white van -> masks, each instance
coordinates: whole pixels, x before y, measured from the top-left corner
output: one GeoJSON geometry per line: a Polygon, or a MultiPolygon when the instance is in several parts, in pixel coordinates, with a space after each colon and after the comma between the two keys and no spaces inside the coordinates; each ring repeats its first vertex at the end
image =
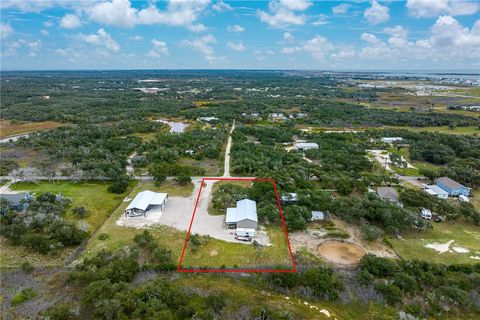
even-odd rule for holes
{"type": "Polygon", "coordinates": [[[432,214],[430,210],[425,208],[422,208],[421,215],[422,218],[426,220],[431,220],[432,218],[432,214]]]}
{"type": "Polygon", "coordinates": [[[465,202],[469,202],[469,198],[464,195],[459,195],[458,200],[459,198],[459,201],[465,202]]]}

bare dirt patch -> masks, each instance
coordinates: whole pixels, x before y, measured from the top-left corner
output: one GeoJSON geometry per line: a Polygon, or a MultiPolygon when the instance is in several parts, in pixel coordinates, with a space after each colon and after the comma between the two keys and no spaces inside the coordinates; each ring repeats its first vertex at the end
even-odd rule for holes
{"type": "Polygon", "coordinates": [[[351,243],[333,240],[331,241],[327,241],[318,246],[318,254],[328,261],[336,264],[347,265],[354,265],[358,264],[361,258],[365,255],[365,251],[361,247],[351,243]]]}

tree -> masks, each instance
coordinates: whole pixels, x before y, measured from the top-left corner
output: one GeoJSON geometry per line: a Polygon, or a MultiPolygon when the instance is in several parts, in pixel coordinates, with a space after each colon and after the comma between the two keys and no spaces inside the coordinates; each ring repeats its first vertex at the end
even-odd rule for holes
{"type": "Polygon", "coordinates": [[[181,185],[185,185],[191,182],[191,177],[188,175],[180,175],[175,178],[175,180],[181,185]]]}
{"type": "Polygon", "coordinates": [[[130,183],[130,180],[128,176],[126,175],[121,175],[113,181],[111,185],[108,187],[108,191],[110,192],[119,194],[125,192],[127,189],[130,183]]]}

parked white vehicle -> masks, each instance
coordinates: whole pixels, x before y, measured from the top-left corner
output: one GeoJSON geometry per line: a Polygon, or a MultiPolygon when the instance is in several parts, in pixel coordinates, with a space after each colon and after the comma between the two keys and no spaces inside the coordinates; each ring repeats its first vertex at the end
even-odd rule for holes
{"type": "Polygon", "coordinates": [[[426,220],[431,220],[432,218],[432,214],[430,210],[425,208],[422,208],[421,215],[422,218],[426,220]]]}
{"type": "Polygon", "coordinates": [[[459,195],[458,200],[459,198],[459,201],[465,202],[469,202],[469,198],[464,195],[459,195]]]}

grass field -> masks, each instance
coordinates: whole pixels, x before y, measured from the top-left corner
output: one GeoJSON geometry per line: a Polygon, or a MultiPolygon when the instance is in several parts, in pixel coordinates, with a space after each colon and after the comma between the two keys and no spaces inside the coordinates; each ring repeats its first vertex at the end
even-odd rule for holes
{"type": "Polygon", "coordinates": [[[403,129],[416,132],[421,132],[423,131],[435,133],[451,134],[462,135],[476,135],[474,134],[480,135],[480,131],[479,127],[475,126],[461,127],[455,127],[454,129],[450,129],[448,126],[428,127],[400,127],[390,126],[387,128],[396,129],[403,129]]]}
{"type": "MultiPolygon", "coordinates": [[[[121,203],[128,191],[122,194],[114,194],[107,191],[109,183],[88,182],[77,183],[66,181],[52,183],[46,182],[41,182],[37,184],[20,182],[10,186],[11,190],[22,190],[37,194],[45,192],[59,193],[63,193],[64,196],[72,199],[72,204],[69,208],[66,214],[66,219],[75,222],[84,223],[88,224],[88,230],[92,233],[100,227],[114,209],[121,203]],[[77,206],[84,206],[88,212],[88,216],[83,219],[74,218],[71,209],[77,206]]],[[[68,248],[60,252],[56,255],[43,255],[27,250],[26,248],[10,245],[7,240],[2,238],[2,248],[0,254],[2,267],[19,265],[25,261],[29,261],[33,265],[40,266],[61,265],[63,261],[73,250],[73,248],[68,248]]]]}
{"type": "Polygon", "coordinates": [[[256,247],[252,245],[232,243],[217,240],[211,238],[207,239],[202,237],[202,243],[195,251],[190,240],[182,263],[182,267],[187,268],[191,266],[195,268],[203,267],[212,268],[219,268],[223,266],[230,268],[254,268],[262,266],[272,267],[279,265],[283,269],[291,269],[292,267],[285,235],[283,228],[279,225],[265,227],[272,245],[263,247],[256,247]]]}
{"type": "Polygon", "coordinates": [[[416,259],[423,260],[431,262],[448,264],[457,263],[478,263],[479,260],[469,258],[472,256],[480,256],[480,227],[469,224],[459,223],[452,224],[447,221],[442,223],[433,223],[433,229],[423,232],[406,234],[403,239],[388,239],[389,242],[400,256],[405,260],[416,259]],[[455,240],[449,247],[460,247],[468,249],[468,253],[445,252],[441,254],[434,249],[426,248],[425,245],[435,243],[439,243],[443,244],[451,240],[455,240]]]}
{"type": "Polygon", "coordinates": [[[8,137],[9,136],[16,135],[24,133],[37,131],[50,129],[55,128],[63,124],[53,121],[37,122],[13,122],[8,120],[0,119],[0,138],[8,137]]]}

